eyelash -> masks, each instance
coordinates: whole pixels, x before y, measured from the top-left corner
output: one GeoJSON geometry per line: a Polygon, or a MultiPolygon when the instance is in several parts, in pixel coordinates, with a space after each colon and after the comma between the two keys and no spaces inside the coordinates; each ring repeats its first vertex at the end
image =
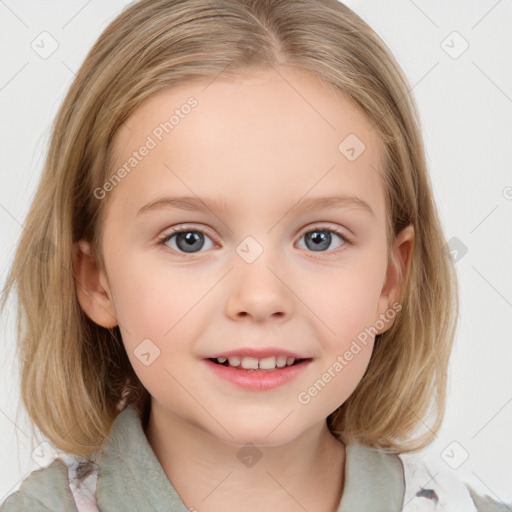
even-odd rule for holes
{"type": "MultiPolygon", "coordinates": [[[[336,254],[341,251],[347,245],[353,245],[354,243],[351,237],[348,236],[337,229],[318,225],[308,229],[302,233],[300,238],[309,233],[316,231],[325,231],[333,233],[340,237],[344,242],[341,247],[330,251],[319,251],[320,254],[336,254]]],[[[166,246],[166,243],[176,234],[187,232],[196,232],[212,238],[206,231],[200,228],[192,227],[183,227],[179,228],[175,228],[169,233],[163,235],[159,238],[157,243],[175,254],[176,251],[166,246]]],[[[178,252],[179,255],[185,257],[200,253],[184,253],[178,252]]],[[[309,251],[313,253],[316,251],[309,251]]]]}

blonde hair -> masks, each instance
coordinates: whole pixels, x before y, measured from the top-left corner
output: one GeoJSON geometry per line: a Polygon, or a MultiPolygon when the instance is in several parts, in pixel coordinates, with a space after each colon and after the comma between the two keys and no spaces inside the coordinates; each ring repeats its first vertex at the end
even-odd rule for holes
{"type": "Polygon", "coordinates": [[[385,146],[385,167],[382,176],[386,196],[388,248],[405,225],[412,224],[415,230],[415,242],[409,271],[403,282],[402,310],[389,330],[377,336],[368,369],[352,395],[326,419],[329,429],[345,443],[352,440],[397,453],[417,450],[431,443],[441,425],[445,407],[448,362],[455,332],[458,310],[457,282],[453,263],[448,255],[429,180],[417,111],[407,80],[390,51],[374,31],[350,9],[336,0],[271,1],[267,0],[144,0],[131,4],[104,30],[81,66],[56,116],[44,169],[6,283],[2,308],[13,285],[17,286],[17,354],[20,363],[22,400],[33,422],[58,449],[84,456],[100,450],[118,413],[129,403],[135,403],[144,423],[148,420],[150,397],[129,363],[118,327],[108,329],[98,326],[84,314],[77,299],[72,261],[74,241],[84,238],[90,241],[100,268],[104,268],[100,247],[102,221],[109,199],[98,200],[92,192],[106,182],[112,170],[111,138],[145,98],[165,87],[218,75],[235,76],[253,68],[284,64],[309,72],[333,90],[346,96],[370,121],[385,146]],[[434,420],[424,433],[416,431],[431,413],[434,420]]]}

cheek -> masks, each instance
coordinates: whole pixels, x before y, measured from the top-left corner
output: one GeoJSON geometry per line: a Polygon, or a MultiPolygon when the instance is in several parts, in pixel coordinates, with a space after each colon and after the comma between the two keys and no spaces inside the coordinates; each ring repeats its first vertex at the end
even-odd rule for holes
{"type": "Polygon", "coordinates": [[[378,258],[375,252],[366,259],[361,257],[357,263],[323,273],[317,273],[312,281],[304,280],[301,297],[307,297],[306,303],[315,314],[316,338],[322,345],[324,357],[316,375],[307,383],[307,387],[300,390],[297,401],[316,413],[328,415],[348,399],[364,376],[372,354],[374,341],[376,315],[385,272],[385,261],[378,258]]]}
{"type": "Polygon", "coordinates": [[[113,289],[117,317],[124,345],[133,368],[147,389],[157,389],[163,385],[173,387],[175,382],[165,371],[167,370],[178,377],[183,371],[183,359],[193,355],[193,342],[200,334],[211,317],[204,310],[209,298],[204,296],[215,283],[216,277],[211,275],[209,279],[191,279],[191,273],[162,266],[149,265],[147,261],[133,257],[125,260],[112,271],[112,281],[117,286],[113,289]]]}
{"type": "Polygon", "coordinates": [[[307,407],[309,412],[319,417],[326,417],[334,411],[348,399],[359,384],[365,373],[370,360],[373,348],[373,341],[370,337],[365,343],[349,337],[345,340],[341,340],[335,349],[334,346],[322,361],[318,368],[318,373],[314,374],[299,391],[296,398],[298,403],[302,406],[307,407]]]}
{"type": "Polygon", "coordinates": [[[307,297],[306,304],[310,304],[311,308],[320,320],[320,324],[325,328],[323,338],[330,339],[332,344],[340,348],[364,329],[373,325],[375,321],[380,297],[384,281],[385,269],[384,271],[385,262],[381,262],[365,264],[362,262],[357,265],[351,265],[333,270],[325,274],[315,276],[311,282],[304,282],[304,297],[307,297]]]}
{"type": "Polygon", "coordinates": [[[190,272],[177,270],[173,271],[165,268],[153,266],[144,261],[134,258],[124,262],[116,268],[113,273],[113,280],[116,284],[115,295],[115,304],[117,317],[120,324],[126,331],[127,338],[135,342],[140,338],[153,338],[163,340],[171,337],[172,333],[181,322],[188,317],[199,303],[208,289],[205,280],[191,278],[190,272]]]}
{"type": "Polygon", "coordinates": [[[186,381],[187,375],[183,361],[191,351],[190,341],[196,336],[198,309],[194,308],[205,291],[201,289],[201,283],[194,280],[182,282],[178,279],[174,280],[166,279],[161,272],[137,265],[135,261],[128,261],[116,268],[116,312],[125,349],[133,369],[144,386],[152,396],[161,399],[168,398],[179,407],[186,407],[187,400],[179,383],[186,381]]]}

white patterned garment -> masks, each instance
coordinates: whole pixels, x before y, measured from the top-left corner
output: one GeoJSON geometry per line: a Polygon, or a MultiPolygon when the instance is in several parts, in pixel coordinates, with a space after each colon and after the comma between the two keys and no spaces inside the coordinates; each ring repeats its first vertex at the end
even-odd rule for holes
{"type": "Polygon", "coordinates": [[[478,512],[478,511],[466,485],[454,477],[450,471],[440,467],[433,468],[418,457],[400,456],[404,469],[405,491],[404,502],[402,512],[478,512]]]}
{"type": "Polygon", "coordinates": [[[99,468],[96,464],[92,465],[81,458],[70,454],[62,454],[58,457],[66,464],[68,472],[68,480],[70,489],[77,508],[77,512],[99,512],[96,502],[96,491],[97,477],[99,468]]]}
{"type": "MultiPolygon", "coordinates": [[[[404,468],[405,490],[404,501],[402,512],[483,512],[487,510],[511,510],[507,507],[496,509],[490,500],[485,507],[477,509],[467,486],[455,478],[450,472],[443,469],[430,467],[419,458],[399,456],[404,468]]],[[[84,459],[68,454],[62,454],[58,457],[67,465],[69,486],[75,502],[78,512],[99,512],[96,502],[96,488],[99,465],[87,463],[84,459]]]]}

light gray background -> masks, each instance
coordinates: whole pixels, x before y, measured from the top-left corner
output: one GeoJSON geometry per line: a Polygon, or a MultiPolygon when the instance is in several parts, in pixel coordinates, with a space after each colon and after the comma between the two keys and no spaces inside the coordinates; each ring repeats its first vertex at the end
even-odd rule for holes
{"type": "MultiPolygon", "coordinates": [[[[458,252],[457,268],[460,281],[461,314],[450,370],[450,388],[444,425],[435,442],[424,451],[425,457],[497,500],[512,501],[512,381],[511,376],[512,262],[512,166],[510,159],[512,128],[512,0],[446,1],[399,0],[394,2],[352,0],[346,2],[381,35],[405,70],[419,106],[433,186],[447,238],[457,237],[455,244],[467,246],[467,253],[458,252]],[[458,56],[467,41],[468,49],[458,56]]],[[[101,32],[128,2],[120,0],[23,1],[0,0],[0,93],[2,150],[0,154],[0,269],[2,285],[41,171],[51,123],[80,63],[101,32]],[[47,58],[40,57],[30,45],[39,43],[45,30],[58,42],[57,50],[47,58]]],[[[11,312],[1,323],[0,382],[0,502],[17,488],[29,472],[40,467],[32,453],[27,417],[15,418],[19,399],[18,378],[14,357],[14,316],[11,312]]]]}

